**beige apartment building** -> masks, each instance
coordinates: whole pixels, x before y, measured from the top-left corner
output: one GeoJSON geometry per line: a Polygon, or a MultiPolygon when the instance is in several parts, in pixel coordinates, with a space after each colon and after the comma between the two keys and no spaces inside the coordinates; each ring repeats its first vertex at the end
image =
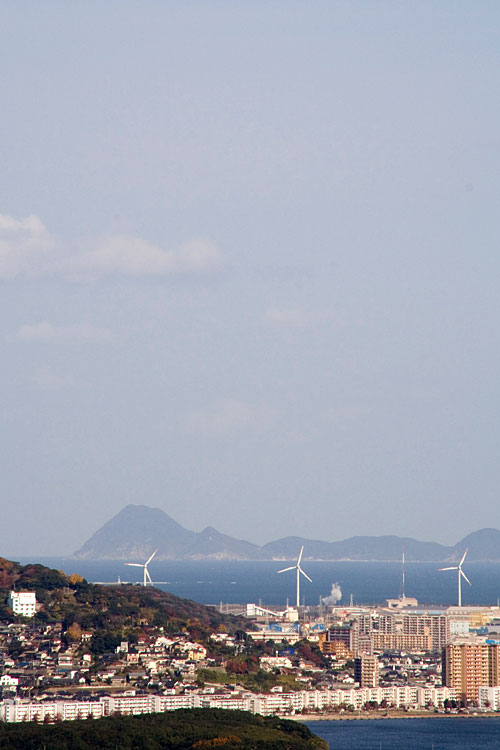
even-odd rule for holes
{"type": "Polygon", "coordinates": [[[458,698],[463,701],[471,701],[477,704],[480,687],[492,687],[500,685],[500,659],[499,644],[486,643],[486,639],[470,638],[448,644],[443,650],[443,685],[454,688],[458,698]]]}
{"type": "Polygon", "coordinates": [[[378,634],[378,645],[373,648],[424,650],[439,653],[450,640],[449,620],[445,614],[424,612],[418,613],[402,613],[381,613],[378,618],[378,629],[373,631],[372,636],[378,634]]]}
{"type": "Polygon", "coordinates": [[[354,659],[354,678],[361,688],[370,687],[377,687],[379,684],[379,667],[378,660],[375,656],[367,654],[363,654],[354,659]]]}
{"type": "Polygon", "coordinates": [[[407,651],[411,652],[420,651],[424,651],[428,652],[432,651],[432,640],[430,634],[425,634],[421,635],[400,633],[386,633],[377,631],[373,631],[371,637],[372,647],[374,651],[407,651]]]}

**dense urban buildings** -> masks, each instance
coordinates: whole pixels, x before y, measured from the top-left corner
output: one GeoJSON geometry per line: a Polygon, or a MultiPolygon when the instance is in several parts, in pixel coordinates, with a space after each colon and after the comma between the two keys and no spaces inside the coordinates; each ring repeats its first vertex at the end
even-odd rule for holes
{"type": "Polygon", "coordinates": [[[495,710],[500,708],[500,642],[493,639],[500,629],[500,609],[495,607],[454,607],[432,610],[406,606],[277,608],[249,605],[238,610],[249,624],[243,639],[219,630],[202,643],[183,633],[170,634],[144,620],[136,640],[123,640],[110,649],[93,641],[96,634],[75,624],[64,626],[62,622],[43,623],[34,617],[37,607],[35,592],[10,590],[7,603],[17,621],[0,625],[0,721],[51,721],[122,714],[133,714],[201,707],[243,709],[254,713],[286,715],[298,713],[403,709],[408,710],[446,711],[460,704],[495,710]],[[75,697],[62,697],[69,690],[75,697]]]}

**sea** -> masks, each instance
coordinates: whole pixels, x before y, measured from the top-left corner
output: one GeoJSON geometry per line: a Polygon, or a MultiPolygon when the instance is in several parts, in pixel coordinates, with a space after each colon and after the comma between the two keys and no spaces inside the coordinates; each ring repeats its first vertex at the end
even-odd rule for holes
{"type": "MultiPolygon", "coordinates": [[[[153,560],[149,567],[150,575],[158,588],[203,604],[252,603],[273,605],[296,604],[296,575],[294,570],[279,574],[280,569],[293,565],[293,561],[167,561],[153,560]]],[[[351,601],[356,605],[374,605],[384,603],[387,598],[398,598],[402,593],[402,564],[395,562],[332,562],[305,560],[302,567],[313,582],[301,576],[300,604],[316,605],[322,600],[329,604],[349,605],[351,601]]],[[[416,598],[422,606],[437,607],[457,604],[457,576],[455,571],[439,571],[442,563],[405,563],[405,596],[416,598]]],[[[32,559],[22,557],[20,563],[37,562],[59,569],[68,574],[79,573],[90,582],[111,583],[121,582],[142,583],[142,569],[129,567],[119,561],[94,561],[56,557],[32,559]]],[[[472,586],[462,580],[462,605],[497,605],[500,599],[500,563],[486,563],[472,562],[463,566],[472,586]]]]}
{"type": "Polygon", "coordinates": [[[434,718],[347,720],[305,722],[312,732],[328,741],[330,750],[497,750],[500,746],[500,718],[462,717],[438,717],[434,718]]]}

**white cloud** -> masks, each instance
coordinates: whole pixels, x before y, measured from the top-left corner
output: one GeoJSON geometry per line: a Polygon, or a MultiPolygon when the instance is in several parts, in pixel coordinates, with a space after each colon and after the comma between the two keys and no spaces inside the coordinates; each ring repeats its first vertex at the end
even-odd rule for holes
{"type": "Polygon", "coordinates": [[[127,235],[107,235],[85,250],[71,253],[65,250],[49,233],[40,219],[35,215],[20,220],[0,213],[0,279],[13,279],[19,276],[32,278],[51,275],[70,281],[87,282],[115,276],[136,278],[147,277],[163,277],[171,275],[203,274],[218,270],[221,266],[221,254],[217,246],[205,239],[193,239],[174,249],[163,249],[139,237],[127,235]]]}
{"type": "Polygon", "coordinates": [[[255,425],[259,420],[259,413],[246,402],[233,399],[221,399],[209,408],[194,411],[189,414],[186,421],[186,427],[189,431],[205,437],[224,437],[229,436],[255,425]]]}
{"type": "Polygon", "coordinates": [[[201,273],[220,269],[222,261],[220,250],[214,244],[202,239],[193,239],[180,247],[177,253],[178,272],[197,272],[201,273]]]}
{"type": "Polygon", "coordinates": [[[73,378],[69,376],[55,372],[50,366],[45,366],[36,369],[32,378],[34,385],[42,390],[49,390],[47,391],[60,390],[75,385],[73,378]]]}
{"type": "Polygon", "coordinates": [[[10,339],[25,342],[44,342],[49,343],[53,342],[72,343],[78,342],[91,343],[105,343],[114,339],[112,332],[107,329],[102,329],[86,324],[76,324],[65,326],[56,326],[48,322],[44,321],[39,323],[21,325],[16,334],[10,339]]]}
{"type": "Polygon", "coordinates": [[[311,323],[311,317],[304,310],[297,308],[268,308],[266,311],[265,316],[268,321],[274,324],[286,327],[294,327],[298,328],[305,327],[311,323]]]}
{"type": "Polygon", "coordinates": [[[0,279],[12,279],[18,276],[34,277],[46,273],[49,269],[52,256],[52,251],[55,245],[54,241],[41,221],[38,217],[32,216],[22,219],[17,219],[0,213],[0,279]]]}
{"type": "Polygon", "coordinates": [[[175,250],[164,250],[138,237],[123,235],[112,235],[103,239],[96,248],[72,258],[67,265],[66,273],[71,279],[83,281],[113,276],[138,277],[161,277],[176,274],[204,273],[219,269],[221,262],[220,252],[216,246],[205,240],[194,240],[183,245],[175,250]]]}

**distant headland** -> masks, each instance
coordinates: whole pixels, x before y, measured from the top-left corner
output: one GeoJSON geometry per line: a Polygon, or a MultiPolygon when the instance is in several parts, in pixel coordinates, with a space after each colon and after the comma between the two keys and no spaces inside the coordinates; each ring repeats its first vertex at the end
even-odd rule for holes
{"type": "Polygon", "coordinates": [[[459,560],[467,548],[469,561],[500,561],[500,531],[492,528],[485,528],[471,533],[452,546],[393,535],[383,536],[356,536],[340,541],[328,541],[312,540],[297,536],[290,536],[270,542],[262,546],[224,534],[209,526],[199,533],[187,529],[162,510],[142,505],[127,505],[92,535],[74,554],[76,558],[94,560],[145,560],[157,549],[157,559],[198,560],[284,560],[293,559],[304,545],[304,559],[342,561],[400,561],[403,547],[408,562],[449,562],[459,560]]]}

